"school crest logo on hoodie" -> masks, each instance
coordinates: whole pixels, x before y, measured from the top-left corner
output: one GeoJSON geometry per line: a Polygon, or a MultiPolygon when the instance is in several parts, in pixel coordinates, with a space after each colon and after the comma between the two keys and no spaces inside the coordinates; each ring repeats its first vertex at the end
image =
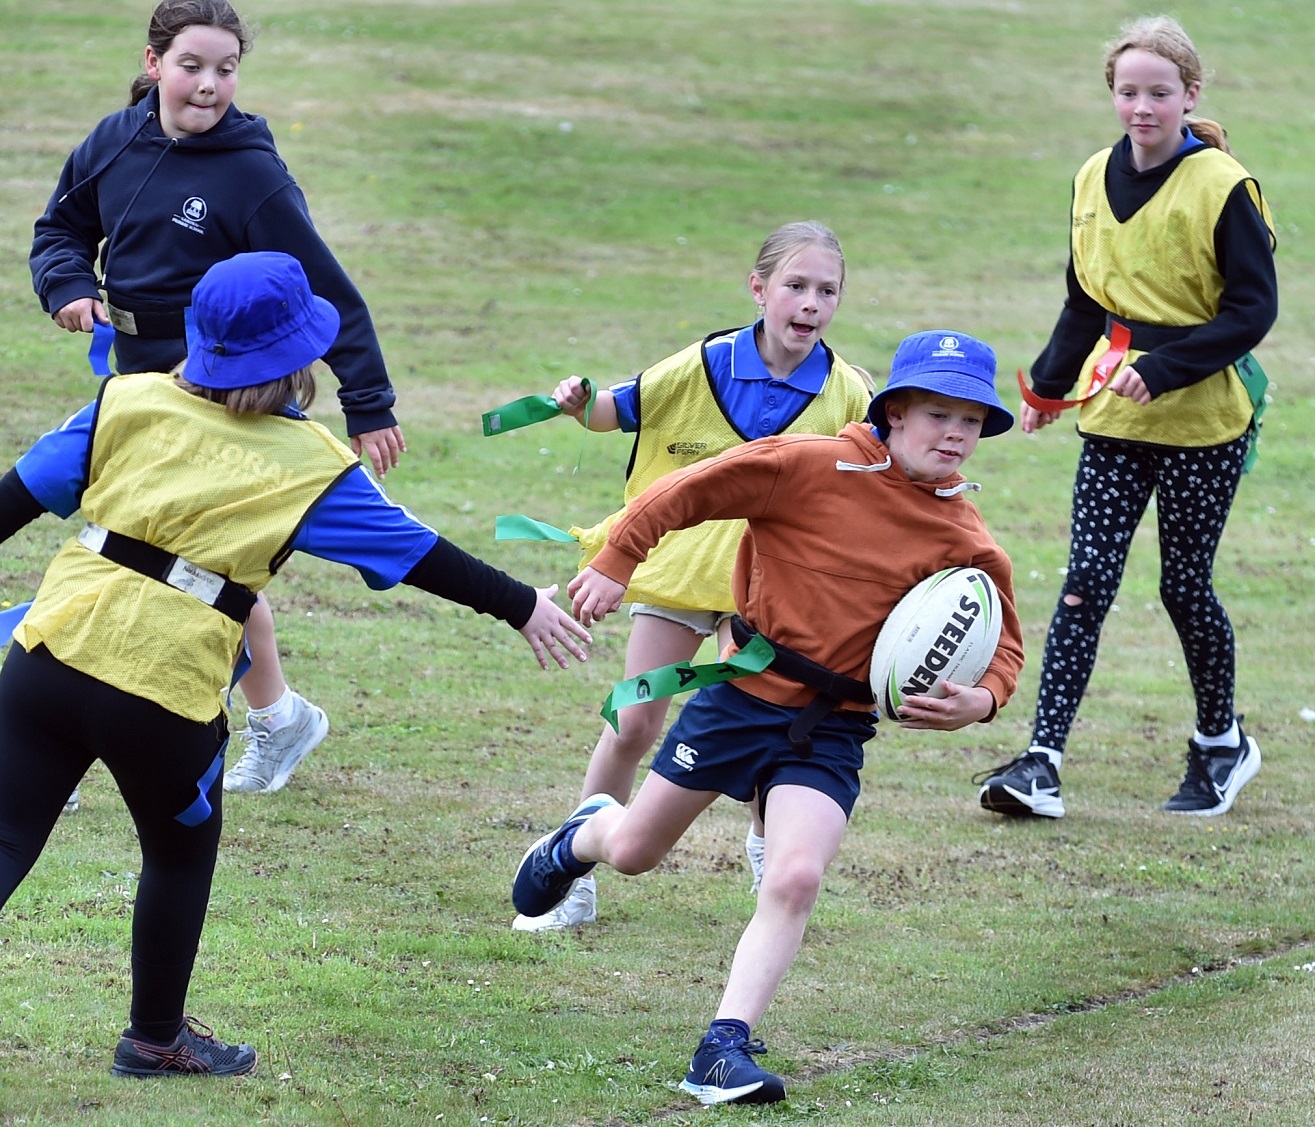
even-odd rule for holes
{"type": "Polygon", "coordinates": [[[187,199],[182,206],[181,213],[173,215],[173,222],[201,234],[206,232],[202,225],[208,210],[206,202],[200,197],[192,196],[187,199]]]}

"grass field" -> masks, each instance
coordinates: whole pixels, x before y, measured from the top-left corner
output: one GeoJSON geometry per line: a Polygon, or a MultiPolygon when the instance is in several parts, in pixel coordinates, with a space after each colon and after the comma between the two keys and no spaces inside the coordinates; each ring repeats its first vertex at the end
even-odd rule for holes
{"type": "MultiPolygon", "coordinates": [[[[29,878],[0,915],[0,1124],[720,1124],[1301,1124],[1315,1122],[1314,728],[1310,724],[1315,445],[1315,250],[1312,246],[1310,15],[1284,0],[1202,0],[1180,12],[1214,74],[1200,110],[1227,125],[1236,153],[1260,179],[1279,223],[1281,320],[1258,354],[1274,382],[1259,467],[1243,484],[1219,557],[1216,580],[1239,637],[1239,702],[1266,766],[1224,819],[1172,819],[1158,810],[1179,780],[1193,716],[1178,644],[1158,602],[1154,513],[1143,524],[1064,767],[1065,820],[1021,825],[981,812],[969,777],[1021,751],[1029,732],[1040,648],[1061,580],[1076,437],[1067,424],[983,444],[970,466],[986,518],[1013,558],[1029,657],[1019,694],[994,724],[941,735],[882,728],[869,746],[863,793],[791,975],[758,1029],[791,1090],[784,1107],[701,1110],[674,1088],[717,998],[737,935],[751,912],[740,809],[719,802],[657,872],[633,881],[602,875],[598,925],[546,937],[511,932],[510,879],[523,849],[574,804],[604,695],[621,672],[625,620],[605,623],[586,668],[544,675],[507,627],[407,589],[370,593],[355,576],[298,556],[271,590],[289,681],[330,713],[332,734],[279,795],[229,801],[218,872],[189,1007],[222,1036],[258,1044],[259,1073],[239,1083],[128,1084],[108,1076],[111,1048],[126,1018],[129,921],[139,853],[110,777],[96,767],[29,878]]],[[[762,238],[781,221],[816,217],[838,232],[849,259],[848,289],[827,342],[880,377],[907,331],[949,326],[985,337],[999,350],[1002,393],[1044,343],[1062,300],[1070,178],[1084,157],[1119,135],[1101,75],[1102,44],[1136,8],[1044,0],[820,0],[806,7],[769,0],[580,0],[569,6],[514,0],[252,0],[242,12],[260,27],[236,100],[267,118],[322,230],[372,304],[411,449],[387,489],[459,544],[536,583],[567,582],[577,560],[570,547],[493,541],[494,516],[521,512],[560,526],[591,523],[617,506],[628,443],[559,422],[484,440],[479,413],[571,374],[618,379],[754,312],[743,281],[762,238]]],[[[126,95],[151,5],[55,0],[0,8],[0,447],[5,464],[95,393],[84,347],[40,314],[25,265],[32,229],[69,150],[126,95]]],[[[47,516],[0,548],[0,599],[26,598],[67,529],[47,516]]],[[[342,430],[330,393],[316,416],[342,430]]]]}

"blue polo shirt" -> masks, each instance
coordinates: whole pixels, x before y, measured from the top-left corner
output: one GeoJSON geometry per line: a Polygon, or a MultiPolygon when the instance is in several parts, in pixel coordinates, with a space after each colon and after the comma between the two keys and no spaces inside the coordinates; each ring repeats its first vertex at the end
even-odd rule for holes
{"type": "MultiPolygon", "coordinates": [[[[757,349],[756,332],[761,320],[753,325],[726,333],[707,342],[705,353],[715,389],[729,419],[739,432],[753,439],[780,433],[823,388],[830,370],[830,361],[825,347],[819,342],[799,366],[783,381],[768,371],[757,349]]],[[[620,429],[632,433],[639,429],[637,388],[641,377],[636,376],[612,386],[620,429]]]]}

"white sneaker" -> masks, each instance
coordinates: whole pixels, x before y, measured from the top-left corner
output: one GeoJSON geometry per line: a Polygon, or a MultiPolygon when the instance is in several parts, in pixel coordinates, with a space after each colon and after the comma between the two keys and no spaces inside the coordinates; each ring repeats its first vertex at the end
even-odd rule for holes
{"type": "Polygon", "coordinates": [[[80,800],[80,787],[75,787],[66,801],[63,808],[63,813],[68,814],[74,813],[79,810],[80,800]]]}
{"type": "Polygon", "coordinates": [[[245,751],[236,764],[224,774],[223,789],[228,792],[251,793],[273,793],[283,787],[296,767],[327,735],[329,723],[323,710],[307,701],[298,694],[292,693],[294,704],[293,720],[271,733],[257,720],[251,720],[249,727],[238,732],[246,741],[245,751]]]}
{"type": "Polygon", "coordinates": [[[754,833],[751,825],[745,843],[746,853],[753,877],[750,891],[755,894],[759,891],[763,877],[765,858],[765,840],[754,833]]]}
{"type": "Polygon", "coordinates": [[[570,891],[563,901],[544,915],[533,917],[518,914],[512,925],[514,930],[535,932],[561,929],[594,922],[596,918],[596,879],[591,875],[574,880],[570,891]]]}

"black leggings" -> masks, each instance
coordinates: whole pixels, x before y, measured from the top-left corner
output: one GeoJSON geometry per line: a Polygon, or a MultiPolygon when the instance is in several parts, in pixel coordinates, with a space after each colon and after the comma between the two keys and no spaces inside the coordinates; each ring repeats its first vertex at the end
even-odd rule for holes
{"type": "Polygon", "coordinates": [[[1101,627],[1117,592],[1133,537],[1153,491],[1156,495],[1161,563],[1160,596],[1179,637],[1195,699],[1197,728],[1204,736],[1225,733],[1234,722],[1235,649],[1232,625],[1212,586],[1214,559],[1240,478],[1248,444],[1246,435],[1220,446],[1194,449],[1155,448],[1085,437],[1074,486],[1070,552],[1067,577],[1046,639],[1032,743],[1062,752],[1095,663],[1101,627]],[[1076,607],[1065,602],[1066,594],[1082,600],[1076,607]]]}
{"type": "Polygon", "coordinates": [[[176,1034],[184,1015],[187,989],[208,904],[222,821],[222,767],[228,727],[222,713],[205,724],[187,720],[143,698],[132,696],[61,663],[42,646],[29,653],[14,642],[0,672],[0,907],[6,902],[38,858],[68,796],[93,761],[100,758],[113,775],[134,822],[143,854],[132,924],[132,998],[129,1027],[140,1036],[165,1040],[176,1034]]]}

